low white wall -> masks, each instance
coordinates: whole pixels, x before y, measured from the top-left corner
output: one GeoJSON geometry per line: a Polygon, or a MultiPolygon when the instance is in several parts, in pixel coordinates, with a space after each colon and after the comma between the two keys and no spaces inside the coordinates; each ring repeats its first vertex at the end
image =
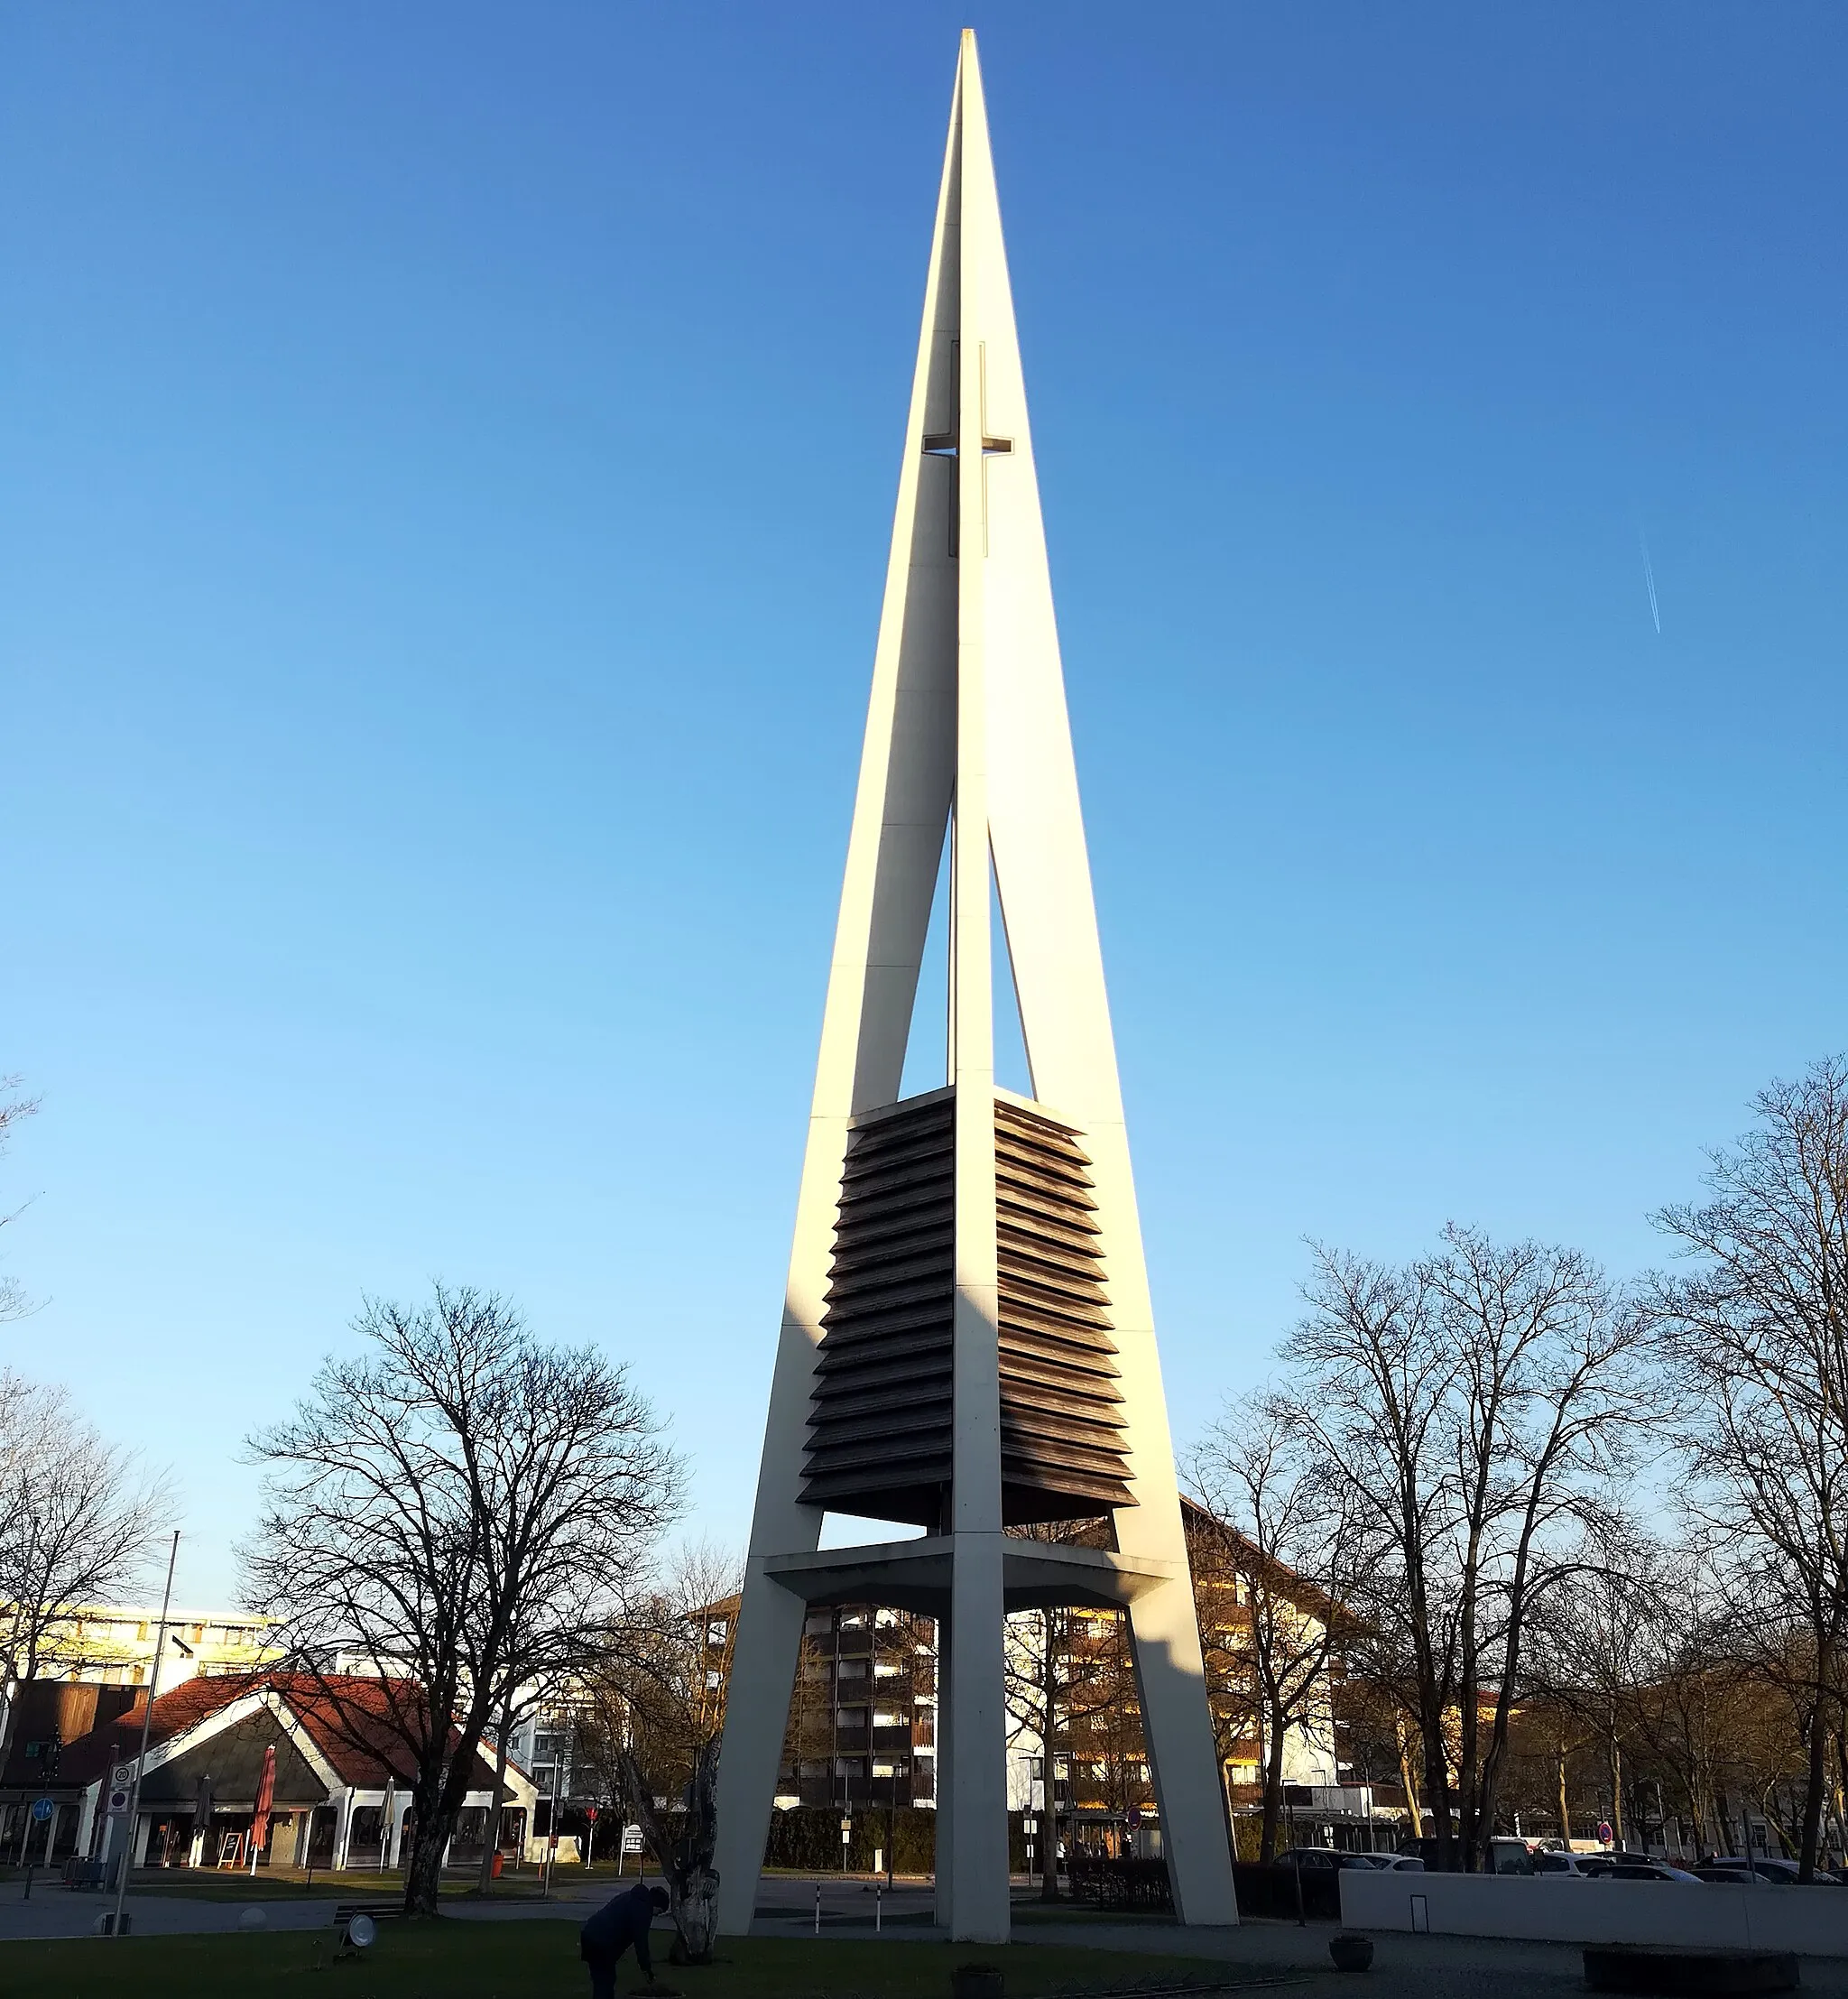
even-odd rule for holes
{"type": "Polygon", "coordinates": [[[1746,1885],[1354,1870],[1338,1875],[1344,1925],[1363,1930],[1402,1930],[1581,1943],[1625,1943],[1790,1950],[1811,1955],[1848,1956],[1848,1887],[1746,1885]],[[1415,1919],[1414,1899],[1422,1897],[1423,1920],[1415,1919]]]}

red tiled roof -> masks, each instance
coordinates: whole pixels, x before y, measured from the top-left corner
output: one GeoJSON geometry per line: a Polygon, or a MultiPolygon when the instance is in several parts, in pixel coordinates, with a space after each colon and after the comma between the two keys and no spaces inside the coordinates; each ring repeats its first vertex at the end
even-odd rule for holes
{"type": "MultiPolygon", "coordinates": [[[[238,1675],[197,1677],[155,1699],[148,1735],[152,1747],[189,1729],[264,1684],[260,1676],[238,1675]]],[[[148,1704],[145,1695],[116,1719],[82,1736],[63,1750],[59,1769],[60,1782],[85,1786],[107,1772],[112,1764],[138,1755],[148,1704]]]]}
{"type": "MultiPolygon", "coordinates": [[[[389,1778],[406,1788],[415,1778],[413,1757],[402,1735],[414,1732],[421,1695],[414,1681],[359,1676],[273,1672],[198,1678],[155,1699],[148,1738],[152,1746],[189,1731],[236,1700],[264,1689],[274,1692],[346,1785],[362,1790],[382,1788],[389,1778]]],[[[112,1723],[84,1736],[64,1750],[59,1781],[84,1786],[106,1773],[112,1764],[137,1755],[147,1704],[144,1698],[112,1723]]],[[[494,1780],[492,1761],[477,1751],[470,1789],[490,1787],[494,1780]]]]}

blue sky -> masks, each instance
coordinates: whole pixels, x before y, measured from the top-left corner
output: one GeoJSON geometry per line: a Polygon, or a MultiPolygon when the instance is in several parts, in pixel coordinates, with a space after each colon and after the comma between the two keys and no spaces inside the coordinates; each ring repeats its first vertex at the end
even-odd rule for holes
{"type": "MultiPolygon", "coordinates": [[[[254,1488],[237,1439],[284,1407],[367,1292],[413,1293],[434,1273],[510,1291],[544,1332],[628,1356],[696,1462],[702,1530],[739,1541],[749,1513],[960,13],[942,5],[10,5],[0,15],[0,783],[6,859],[0,1060],[44,1098],[0,1172],[11,1270],[48,1303],[0,1337],[0,1358],[72,1384],[104,1427],[180,1467],[188,1504],[182,1593],[223,1596],[254,1488]]],[[[1647,1211],[1686,1193],[1761,1081],[1848,1042],[1841,586],[1848,498],[1839,7],[1057,5],[977,8],[1079,758],[1171,1403],[1183,1438],[1264,1369],[1316,1236],[1384,1256],[1413,1254],[1447,1217],[1584,1245],[1627,1273],[1657,1256],[1647,1211]]]]}

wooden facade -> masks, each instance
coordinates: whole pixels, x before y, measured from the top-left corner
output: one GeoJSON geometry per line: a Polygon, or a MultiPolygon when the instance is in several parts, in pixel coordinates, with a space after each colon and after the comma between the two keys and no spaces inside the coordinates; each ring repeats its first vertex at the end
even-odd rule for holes
{"type": "MultiPolygon", "coordinates": [[[[808,1428],[804,1503],[938,1529],[945,1520],[952,1478],[956,1091],[946,1088],[858,1118],[849,1138],[808,1428]]],[[[993,1102],[999,1282],[999,1354],[1003,1521],[1010,1525],[1094,1516],[1133,1503],[1089,1160],[1076,1128],[1003,1098],[993,1102]]]]}

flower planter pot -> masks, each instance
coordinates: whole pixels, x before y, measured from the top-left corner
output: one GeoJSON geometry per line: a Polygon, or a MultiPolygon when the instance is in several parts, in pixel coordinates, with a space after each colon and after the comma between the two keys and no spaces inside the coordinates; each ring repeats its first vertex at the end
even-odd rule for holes
{"type": "Polygon", "coordinates": [[[1330,1956],[1336,1968],[1344,1972],[1363,1972],[1371,1967],[1374,1948],[1372,1939],[1356,1933],[1344,1931],[1336,1934],[1331,1940],[1329,1946],[1330,1956]]]}

